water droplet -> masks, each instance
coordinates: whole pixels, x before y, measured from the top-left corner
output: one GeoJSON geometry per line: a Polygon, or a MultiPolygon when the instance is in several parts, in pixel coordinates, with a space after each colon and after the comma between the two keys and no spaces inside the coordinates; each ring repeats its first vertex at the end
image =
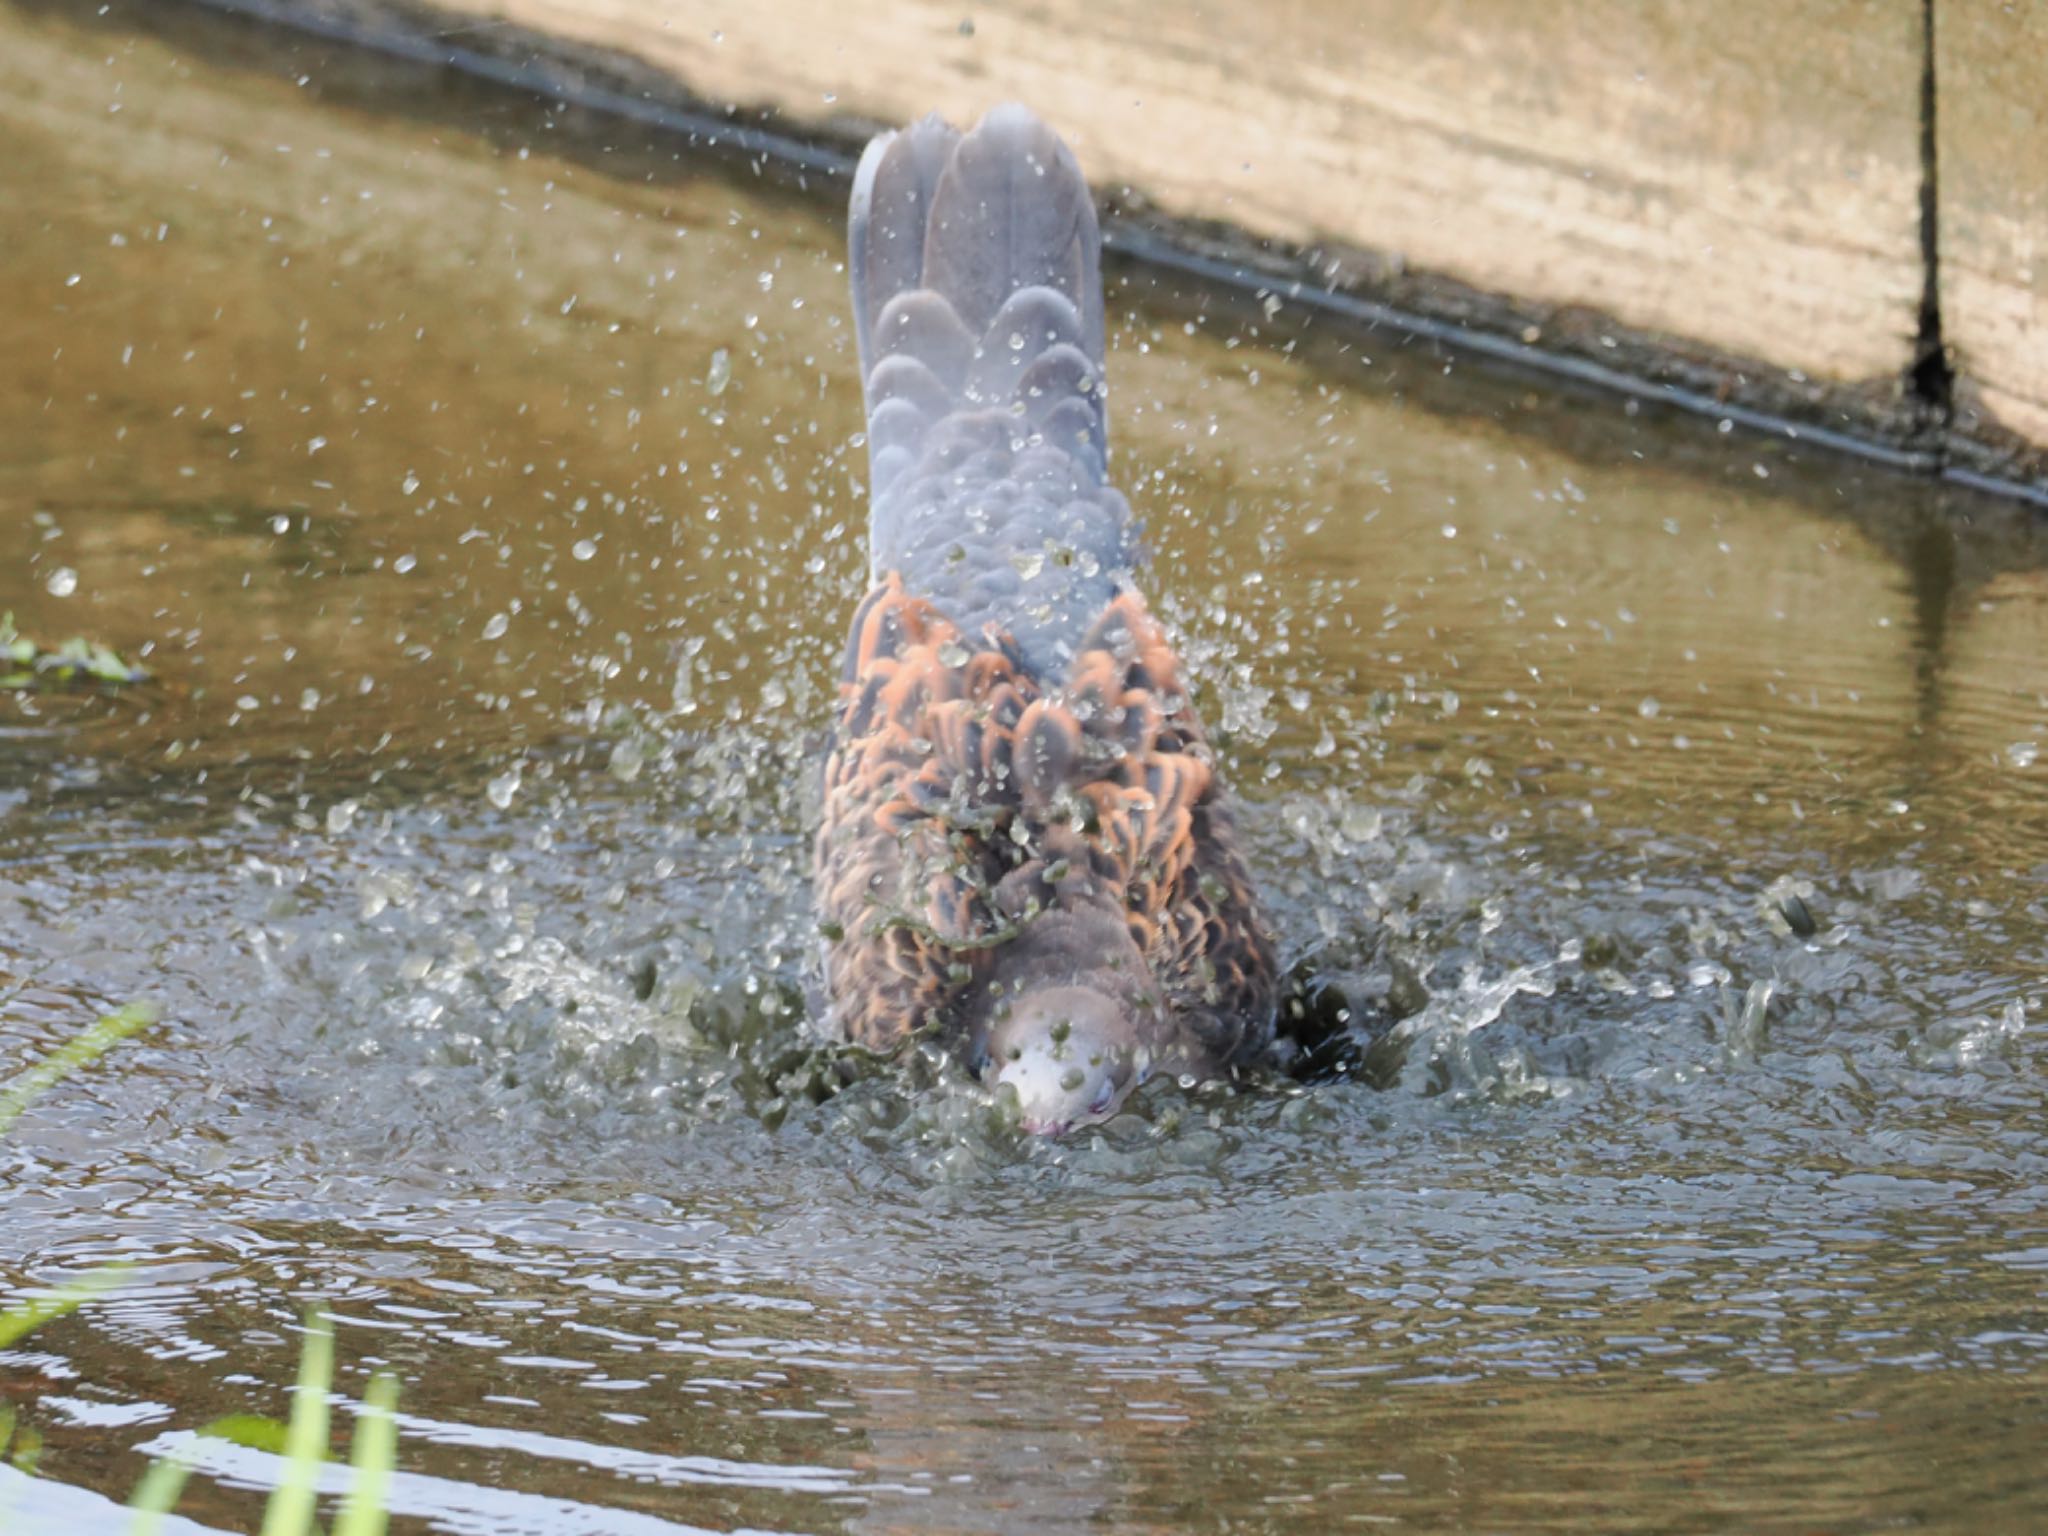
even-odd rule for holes
{"type": "Polygon", "coordinates": [[[966,665],[971,653],[956,640],[948,639],[940,644],[937,649],[938,658],[942,664],[950,669],[957,669],[966,665]]]}
{"type": "Polygon", "coordinates": [[[721,347],[714,350],[711,356],[705,381],[708,392],[715,397],[722,394],[731,381],[732,369],[729,351],[721,347]]]}
{"type": "Polygon", "coordinates": [[[61,567],[51,573],[45,583],[46,589],[51,595],[62,598],[72,595],[77,590],[78,580],[77,573],[69,567],[61,567]]]}
{"type": "Polygon", "coordinates": [[[516,764],[504,773],[488,781],[486,793],[491,804],[501,810],[509,808],[521,785],[521,769],[516,764]]]}
{"type": "Polygon", "coordinates": [[[2039,755],[2039,744],[2033,740],[2010,743],[2005,750],[2005,757],[2010,766],[2016,769],[2025,769],[2032,766],[2037,760],[2039,755]]]}
{"type": "Polygon", "coordinates": [[[321,701],[321,696],[317,688],[308,687],[302,690],[299,700],[299,706],[302,711],[310,712],[318,708],[321,701]]]}
{"type": "Polygon", "coordinates": [[[406,574],[412,571],[417,566],[417,559],[413,554],[408,553],[397,557],[393,564],[394,570],[400,574],[406,574]]]}
{"type": "Polygon", "coordinates": [[[1656,719],[1661,711],[1661,705],[1655,697],[1646,697],[1637,705],[1637,712],[1644,719],[1656,719]]]}
{"type": "Polygon", "coordinates": [[[1348,841],[1355,843],[1369,842],[1377,838],[1382,827],[1382,813],[1377,809],[1369,806],[1351,805],[1343,811],[1339,824],[1339,830],[1348,841]]]}
{"type": "Polygon", "coordinates": [[[638,744],[630,740],[622,740],[612,747],[608,761],[608,771],[622,783],[631,783],[641,774],[645,759],[638,744]]]}
{"type": "Polygon", "coordinates": [[[482,635],[486,641],[493,641],[503,637],[509,629],[509,616],[502,611],[493,614],[486,622],[483,628],[482,635]]]}
{"type": "Polygon", "coordinates": [[[326,829],[329,835],[338,836],[348,831],[359,809],[359,802],[353,799],[348,799],[337,803],[328,809],[325,819],[326,829]]]}
{"type": "Polygon", "coordinates": [[[577,541],[572,547],[572,554],[577,561],[586,562],[594,558],[597,551],[597,547],[594,541],[589,539],[583,539],[577,541]]]}
{"type": "Polygon", "coordinates": [[[773,271],[763,271],[758,274],[757,280],[759,287],[764,293],[772,290],[774,281],[773,271]]]}
{"type": "Polygon", "coordinates": [[[245,694],[238,697],[235,702],[235,706],[239,711],[249,712],[257,710],[262,702],[255,695],[245,694]]]}
{"type": "Polygon", "coordinates": [[[282,513],[273,517],[270,521],[270,526],[274,534],[282,536],[290,531],[290,518],[282,513]]]}
{"type": "Polygon", "coordinates": [[[1009,560],[1025,581],[1033,580],[1043,571],[1046,557],[1042,551],[1011,553],[1009,560]]]}

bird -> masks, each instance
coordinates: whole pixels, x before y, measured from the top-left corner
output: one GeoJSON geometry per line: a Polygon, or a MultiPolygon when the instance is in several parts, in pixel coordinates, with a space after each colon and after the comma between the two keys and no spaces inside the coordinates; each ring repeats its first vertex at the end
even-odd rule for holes
{"type": "Polygon", "coordinates": [[[1004,104],[965,133],[934,115],[870,141],[857,167],[848,216],[848,269],[867,419],[870,585],[852,620],[838,686],[813,863],[827,1034],[876,1053],[939,1038],[999,1097],[1014,1092],[1023,1129],[1052,1136],[1110,1119],[1152,1073],[1200,1081],[1236,1076],[1273,1047],[1278,987],[1274,951],[1216,762],[1173,645],[1136,584],[1144,553],[1129,504],[1109,480],[1100,228],[1091,191],[1068,145],[1026,106],[1004,104]]]}

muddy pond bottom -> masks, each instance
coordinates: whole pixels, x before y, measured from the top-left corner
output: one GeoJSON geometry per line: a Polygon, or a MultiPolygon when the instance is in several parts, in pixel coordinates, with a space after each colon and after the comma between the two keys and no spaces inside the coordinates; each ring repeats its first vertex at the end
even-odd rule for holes
{"type": "Polygon", "coordinates": [[[0,1078],[136,999],[162,1022],[40,1099],[0,1142],[0,1302],[120,1261],[121,1288],[0,1353],[0,1404],[42,1437],[34,1474],[0,1467],[0,1530],[114,1533],[153,1457],[196,1466],[170,1530],[253,1530],[279,1459],[194,1432],[225,1413],[285,1414],[309,1307],[338,1327],[337,1442],[375,1369],[401,1380],[394,1529],[410,1532],[1496,1530],[2032,1530],[2048,1517],[2048,1074],[2042,960],[2048,898],[2048,533],[2027,512],[1405,346],[1112,271],[1110,402],[1117,472],[1149,526],[1154,606],[1184,641],[1288,960],[1332,1023],[1315,1075],[1225,1092],[1158,1083],[1095,1135],[1032,1141],[936,1055],[826,1094],[831,1063],[805,1036],[806,836],[838,648],[864,576],[864,465],[835,190],[783,184],[456,83],[203,22],[54,5],[0,11],[0,277],[15,331],[0,373],[0,610],[47,643],[82,634],[144,660],[154,680],[122,691],[0,694],[0,1078]]]}

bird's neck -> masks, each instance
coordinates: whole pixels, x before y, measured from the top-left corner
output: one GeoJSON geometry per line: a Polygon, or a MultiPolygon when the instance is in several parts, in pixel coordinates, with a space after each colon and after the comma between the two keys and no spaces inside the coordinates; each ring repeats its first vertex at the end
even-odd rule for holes
{"type": "Polygon", "coordinates": [[[1133,1019],[1163,1016],[1163,1005],[1150,971],[1136,946],[1120,911],[1102,905],[1050,909],[1027,921],[1019,934],[1002,948],[991,967],[974,1023],[981,1029],[1005,1010],[1005,1005],[1031,989],[1061,986],[1082,987],[1108,998],[1133,1019]]]}

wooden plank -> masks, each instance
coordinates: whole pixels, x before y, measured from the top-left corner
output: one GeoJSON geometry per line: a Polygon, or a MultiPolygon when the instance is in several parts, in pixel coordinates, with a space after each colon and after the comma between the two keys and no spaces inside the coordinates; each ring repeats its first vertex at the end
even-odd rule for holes
{"type": "Polygon", "coordinates": [[[1937,164],[1938,168],[1942,327],[1959,375],[1957,431],[1997,449],[2008,433],[2030,442],[2036,471],[2048,441],[2048,97],[2042,62],[2048,59],[2048,6],[2033,0],[2006,5],[1950,0],[1936,11],[1937,164]]]}
{"type": "MultiPolygon", "coordinates": [[[[828,128],[860,119],[899,122],[931,109],[963,119],[1006,97],[1026,100],[1061,126],[1099,186],[1131,185],[1173,216],[1224,222],[1257,236],[1379,254],[1335,276],[1420,270],[1514,300],[1518,316],[1578,307],[1612,319],[1613,329],[1780,369],[1793,380],[1855,384],[1895,405],[1913,354],[1921,295],[1919,102],[1924,60],[1920,0],[1568,0],[1537,7],[1520,0],[1283,0],[1254,6],[1163,0],[1035,0],[1030,5],[911,0],[438,0],[437,10],[490,19],[649,63],[701,97],[828,128]]],[[[1593,347],[1625,345],[1594,327],[1593,347]]]]}

